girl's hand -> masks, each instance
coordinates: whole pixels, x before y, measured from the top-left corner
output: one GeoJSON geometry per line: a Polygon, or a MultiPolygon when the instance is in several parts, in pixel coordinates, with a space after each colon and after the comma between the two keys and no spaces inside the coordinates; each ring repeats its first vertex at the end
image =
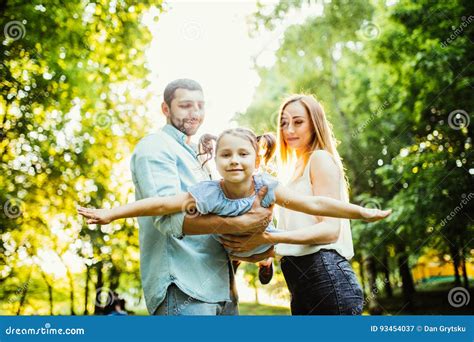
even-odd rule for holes
{"type": "Polygon", "coordinates": [[[86,222],[88,224],[99,224],[104,225],[109,223],[113,221],[113,218],[111,214],[111,210],[107,209],[91,209],[79,206],[78,208],[77,206],[77,212],[81,215],[87,219],[86,222]]]}
{"type": "Polygon", "coordinates": [[[247,262],[254,263],[264,260],[270,257],[275,257],[274,248],[273,246],[268,250],[262,253],[253,255],[249,257],[240,257],[232,255],[229,257],[233,260],[238,260],[247,262]]]}
{"type": "Polygon", "coordinates": [[[385,218],[389,216],[392,212],[392,210],[384,210],[368,208],[362,208],[361,211],[362,216],[364,221],[371,222],[377,221],[385,218]]]}
{"type": "Polygon", "coordinates": [[[239,253],[245,252],[253,250],[261,245],[268,244],[272,243],[269,238],[269,234],[265,232],[260,233],[256,233],[251,235],[228,235],[230,234],[222,235],[219,239],[222,245],[228,249],[232,250],[232,252],[239,253]]]}

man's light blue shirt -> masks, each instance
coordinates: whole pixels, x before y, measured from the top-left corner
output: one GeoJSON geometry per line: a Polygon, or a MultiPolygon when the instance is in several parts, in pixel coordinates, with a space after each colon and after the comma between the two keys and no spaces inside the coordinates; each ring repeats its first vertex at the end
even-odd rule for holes
{"type": "MultiPolygon", "coordinates": [[[[183,236],[182,229],[185,213],[178,213],[173,215],[138,218],[140,247],[141,279],[148,311],[152,314],[164,299],[169,285],[174,282],[183,292],[192,297],[205,302],[215,303],[230,300],[229,271],[229,262],[227,254],[221,244],[210,235],[183,236]]],[[[175,195],[187,191],[189,187],[203,180],[209,180],[209,176],[198,161],[195,146],[186,145],[186,135],[168,124],[156,133],[148,135],[137,144],[131,159],[132,176],[136,191],[136,200],[150,197],[175,195]]]]}

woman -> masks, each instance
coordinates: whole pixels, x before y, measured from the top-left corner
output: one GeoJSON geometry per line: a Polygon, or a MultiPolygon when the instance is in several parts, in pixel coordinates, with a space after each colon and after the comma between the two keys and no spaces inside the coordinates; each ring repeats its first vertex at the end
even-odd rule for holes
{"type": "MultiPolygon", "coordinates": [[[[280,208],[278,222],[278,228],[286,232],[272,235],[264,233],[245,238],[226,236],[228,246],[240,252],[264,243],[278,243],[275,248],[276,253],[283,256],[281,260],[281,267],[291,295],[291,310],[293,315],[352,315],[361,313],[363,305],[363,293],[349,262],[354,254],[349,220],[314,216],[280,208]],[[303,229],[307,234],[295,236],[291,231],[303,229]]],[[[281,170],[289,171],[290,180],[287,185],[300,194],[331,197],[339,200],[348,201],[348,189],[341,160],[336,148],[336,143],[332,130],[321,105],[313,96],[303,95],[293,95],[282,104],[279,116],[278,131],[280,147],[279,156],[281,170]]]]}

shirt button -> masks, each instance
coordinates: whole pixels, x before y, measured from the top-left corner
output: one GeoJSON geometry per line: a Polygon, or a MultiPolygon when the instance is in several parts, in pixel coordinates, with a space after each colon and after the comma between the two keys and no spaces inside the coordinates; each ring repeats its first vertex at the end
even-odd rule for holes
{"type": "Polygon", "coordinates": [[[176,279],[173,275],[170,275],[170,280],[172,280],[172,281],[176,279]]]}

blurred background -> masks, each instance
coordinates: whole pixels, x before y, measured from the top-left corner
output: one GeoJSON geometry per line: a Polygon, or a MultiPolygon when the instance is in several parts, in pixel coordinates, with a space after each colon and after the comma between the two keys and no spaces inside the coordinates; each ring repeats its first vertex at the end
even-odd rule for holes
{"type": "MultiPolygon", "coordinates": [[[[199,133],[218,133],[227,127],[246,126],[258,132],[275,132],[278,106],[289,93],[313,93],[323,104],[340,143],[338,147],[349,176],[351,201],[365,206],[395,209],[389,219],[377,223],[351,222],[356,254],[351,262],[364,288],[365,314],[473,314],[472,285],[474,275],[473,206],[474,193],[471,113],[473,108],[474,62],[474,3],[470,1],[428,1],[304,0],[263,2],[243,1],[88,1],[22,1],[0,0],[0,153],[1,157],[0,188],[0,315],[82,315],[105,314],[115,305],[128,314],[146,314],[140,282],[138,236],[136,219],[121,220],[107,226],[88,226],[75,214],[75,205],[110,207],[134,200],[129,163],[136,142],[165,123],[160,108],[164,86],[175,78],[190,77],[202,83],[206,99],[207,117],[199,133]]],[[[289,315],[289,295],[277,262],[276,275],[268,286],[260,285],[255,264],[243,264],[237,273],[242,315],[289,315]]]]}

